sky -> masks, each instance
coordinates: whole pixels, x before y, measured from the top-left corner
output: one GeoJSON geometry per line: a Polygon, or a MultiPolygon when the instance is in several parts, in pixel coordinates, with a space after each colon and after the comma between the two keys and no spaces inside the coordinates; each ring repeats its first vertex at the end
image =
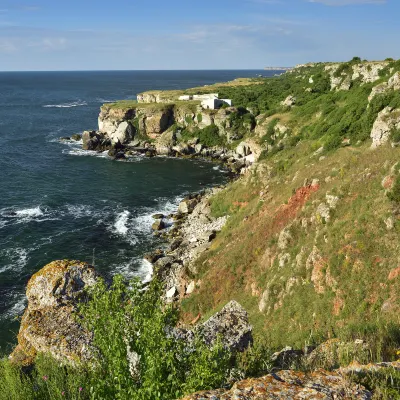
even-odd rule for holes
{"type": "Polygon", "coordinates": [[[400,13],[400,0],[95,0],[0,0],[0,71],[37,70],[138,70],[187,69],[261,69],[266,66],[291,66],[301,63],[317,61],[346,61],[357,55],[363,59],[378,60],[389,57],[400,58],[400,47],[398,43],[400,28],[398,21],[400,13]]]}

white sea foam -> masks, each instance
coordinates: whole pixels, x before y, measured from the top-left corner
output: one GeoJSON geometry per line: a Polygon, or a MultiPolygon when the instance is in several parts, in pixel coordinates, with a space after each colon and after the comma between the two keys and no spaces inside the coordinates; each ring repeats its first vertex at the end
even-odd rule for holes
{"type": "Polygon", "coordinates": [[[68,149],[64,149],[61,153],[66,154],[77,156],[92,156],[102,158],[110,158],[108,155],[108,151],[100,152],[98,152],[90,150],[84,150],[80,148],[72,148],[68,149]]]}
{"type": "Polygon", "coordinates": [[[12,293],[10,297],[11,297],[9,303],[12,304],[11,308],[10,308],[4,313],[0,315],[0,320],[4,320],[13,318],[22,314],[26,306],[27,302],[27,301],[26,297],[24,293],[12,293]]]}
{"type": "Polygon", "coordinates": [[[73,102],[60,104],[50,104],[42,106],[45,108],[69,108],[73,107],[86,106],[87,104],[87,102],[78,100],[73,102]]]}
{"type": "Polygon", "coordinates": [[[124,211],[118,214],[116,220],[113,227],[114,227],[114,232],[120,235],[125,236],[128,232],[129,229],[128,225],[128,221],[130,216],[130,212],[128,210],[124,210],[124,211]]]}
{"type": "Polygon", "coordinates": [[[97,213],[93,208],[93,207],[86,205],[67,205],[67,209],[69,214],[70,214],[75,218],[79,218],[91,216],[94,214],[98,214],[97,213]]]}
{"type": "Polygon", "coordinates": [[[22,248],[16,247],[18,248],[8,248],[0,252],[0,255],[7,260],[8,263],[0,268],[0,273],[2,273],[10,270],[14,270],[21,271],[27,265],[28,257],[29,252],[35,248],[29,249],[22,248]]]}
{"type": "Polygon", "coordinates": [[[137,273],[137,274],[144,283],[151,281],[153,274],[153,268],[152,264],[148,261],[144,259],[142,259],[140,263],[141,265],[139,270],[137,273]]]}
{"type": "Polygon", "coordinates": [[[39,217],[44,215],[42,210],[41,210],[40,206],[36,206],[38,207],[23,209],[15,211],[16,216],[21,217],[25,217],[30,218],[39,217]]]}

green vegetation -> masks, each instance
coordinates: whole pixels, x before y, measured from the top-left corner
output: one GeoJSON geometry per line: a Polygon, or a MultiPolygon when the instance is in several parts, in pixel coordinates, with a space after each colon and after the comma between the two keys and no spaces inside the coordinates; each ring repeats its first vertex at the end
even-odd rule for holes
{"type": "Polygon", "coordinates": [[[140,399],[144,400],[159,399],[175,399],[192,392],[221,386],[227,379],[231,365],[231,357],[218,341],[210,350],[199,336],[191,346],[180,340],[175,339],[171,333],[171,328],[175,326],[179,317],[179,309],[174,306],[166,306],[161,299],[161,286],[154,280],[147,290],[143,292],[140,282],[134,281],[127,285],[121,276],[115,276],[109,290],[102,280],[90,291],[91,300],[81,306],[83,325],[94,333],[95,358],[91,364],[77,367],[65,366],[49,358],[39,357],[33,369],[25,371],[20,367],[14,366],[6,359],[0,362],[0,399],[20,400],[41,399],[140,399]],[[128,346],[131,353],[136,353],[140,363],[140,368],[130,368],[128,346]]]}
{"type": "Polygon", "coordinates": [[[220,146],[224,146],[226,143],[226,138],[219,133],[219,128],[215,125],[210,125],[202,129],[196,128],[190,129],[186,128],[181,131],[181,137],[183,141],[187,141],[194,138],[198,138],[201,144],[208,147],[220,146]]]}

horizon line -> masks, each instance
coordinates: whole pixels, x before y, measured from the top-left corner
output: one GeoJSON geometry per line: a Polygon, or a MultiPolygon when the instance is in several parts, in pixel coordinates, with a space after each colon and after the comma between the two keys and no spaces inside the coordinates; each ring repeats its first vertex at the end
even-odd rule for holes
{"type": "MultiPolygon", "coordinates": [[[[88,69],[82,69],[60,70],[0,70],[0,73],[25,72],[137,72],[141,72],[156,71],[156,72],[163,71],[266,71],[264,66],[259,68],[233,68],[201,69],[92,69],[94,70],[88,69]]],[[[278,67],[272,70],[279,71],[283,69],[278,67]]],[[[274,68],[273,66],[268,68],[274,68]]]]}

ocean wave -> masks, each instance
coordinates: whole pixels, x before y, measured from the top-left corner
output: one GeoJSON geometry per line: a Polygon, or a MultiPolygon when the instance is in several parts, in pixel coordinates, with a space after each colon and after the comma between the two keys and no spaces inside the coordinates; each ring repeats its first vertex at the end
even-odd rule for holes
{"type": "Polygon", "coordinates": [[[0,210],[0,216],[3,218],[0,221],[0,229],[6,226],[10,223],[24,223],[34,221],[40,222],[47,219],[47,215],[46,214],[47,210],[41,208],[41,206],[36,206],[36,207],[20,209],[11,208],[7,208],[0,210]]]}
{"type": "MultiPolygon", "coordinates": [[[[75,156],[90,156],[102,158],[107,158],[111,159],[112,158],[108,156],[108,151],[100,152],[98,152],[90,150],[83,150],[83,149],[79,147],[75,148],[71,146],[71,148],[62,150],[62,154],[67,154],[75,156]]],[[[65,143],[68,144],[79,144],[79,142],[75,142],[73,143],[65,143]]]]}
{"type": "Polygon", "coordinates": [[[74,101],[74,102],[59,104],[53,104],[43,105],[44,108],[69,108],[73,107],[86,106],[88,102],[84,101],[74,101]]]}
{"type": "Polygon", "coordinates": [[[17,247],[15,248],[8,248],[0,252],[1,259],[6,259],[7,264],[2,266],[0,269],[0,273],[3,273],[10,270],[16,271],[14,270],[20,271],[26,266],[29,258],[28,255],[30,251],[34,250],[34,248],[30,249],[21,248],[17,247]]]}
{"type": "Polygon", "coordinates": [[[102,103],[112,103],[118,101],[117,99],[109,100],[111,99],[106,99],[98,97],[97,99],[96,97],[96,101],[102,103]]]}
{"type": "Polygon", "coordinates": [[[36,206],[38,207],[23,209],[15,211],[16,216],[21,217],[25,217],[32,218],[42,216],[44,215],[42,210],[41,210],[40,206],[36,206]]]}
{"type": "Polygon", "coordinates": [[[116,233],[122,235],[126,235],[129,229],[127,225],[130,214],[130,212],[126,210],[118,214],[114,227],[116,233]]]}
{"type": "Polygon", "coordinates": [[[4,320],[11,319],[18,316],[22,314],[27,304],[27,300],[25,294],[23,293],[19,293],[13,292],[12,294],[7,297],[9,297],[8,302],[11,306],[7,311],[1,314],[0,315],[0,320],[4,320]]]}
{"type": "Polygon", "coordinates": [[[140,259],[140,268],[136,273],[143,282],[143,283],[147,283],[148,282],[152,279],[153,273],[153,268],[152,264],[148,261],[144,259],[140,259]]]}

